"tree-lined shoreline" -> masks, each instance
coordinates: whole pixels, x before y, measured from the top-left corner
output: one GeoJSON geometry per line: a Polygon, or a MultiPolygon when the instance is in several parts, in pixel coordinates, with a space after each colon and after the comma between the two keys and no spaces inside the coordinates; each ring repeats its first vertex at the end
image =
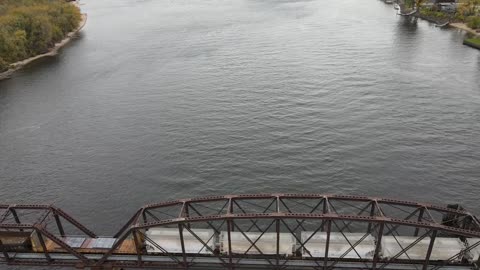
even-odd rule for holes
{"type": "Polygon", "coordinates": [[[63,41],[73,32],[77,31],[82,25],[85,19],[80,12],[79,8],[62,0],[5,0],[0,3],[0,72],[4,72],[10,69],[17,68],[18,64],[12,66],[12,64],[24,61],[40,55],[47,54],[57,47],[59,42],[63,41]]]}

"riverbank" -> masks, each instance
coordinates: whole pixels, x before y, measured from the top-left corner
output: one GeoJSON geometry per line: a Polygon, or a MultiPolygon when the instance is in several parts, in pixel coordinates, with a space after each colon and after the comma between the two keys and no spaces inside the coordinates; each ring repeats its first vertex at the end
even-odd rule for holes
{"type": "Polygon", "coordinates": [[[415,15],[415,16],[424,20],[434,23],[438,26],[447,26],[461,30],[467,32],[470,36],[470,38],[466,38],[463,42],[463,44],[468,46],[472,48],[479,49],[480,51],[480,33],[473,29],[469,27],[466,23],[460,22],[449,22],[449,18],[441,18],[443,20],[439,20],[440,18],[437,18],[431,17],[421,13],[419,13],[415,15]]]}
{"type": "Polygon", "coordinates": [[[451,23],[447,21],[442,22],[420,15],[416,16],[420,18],[436,24],[439,25],[447,25],[450,27],[458,29],[466,32],[470,34],[472,38],[468,39],[468,38],[463,41],[463,44],[468,46],[472,48],[479,49],[480,51],[480,45],[478,41],[480,36],[480,33],[479,33],[473,29],[467,26],[467,24],[459,22],[451,23]]]}
{"type": "MultiPolygon", "coordinates": [[[[87,14],[81,14],[81,20],[77,28],[67,34],[64,39],[57,43],[45,53],[41,54],[10,64],[10,68],[6,71],[0,73],[0,81],[6,79],[10,78],[10,77],[14,72],[39,59],[46,57],[53,56],[57,54],[59,50],[69,43],[80,30],[86,25],[87,19],[87,14]]],[[[74,4],[78,9],[78,4],[74,3],[74,4]]]]}
{"type": "Polygon", "coordinates": [[[470,47],[480,50],[480,38],[468,38],[464,40],[463,44],[470,47]]]}
{"type": "Polygon", "coordinates": [[[416,10],[407,8],[405,4],[403,3],[399,4],[400,9],[398,14],[404,16],[409,16],[413,15],[414,17],[422,19],[435,24],[440,27],[448,26],[462,30],[475,36],[479,36],[480,33],[473,29],[469,27],[466,23],[459,20],[453,16],[443,12],[439,11],[435,11],[428,9],[424,9],[416,10]]]}
{"type": "Polygon", "coordinates": [[[441,18],[429,16],[425,15],[421,13],[417,13],[415,16],[418,18],[422,19],[435,24],[438,25],[443,25],[449,22],[449,19],[445,17],[446,18],[441,18]]]}
{"type": "Polygon", "coordinates": [[[450,23],[448,19],[440,20],[439,20],[425,16],[421,14],[418,14],[417,17],[435,24],[438,25],[447,25],[450,27],[456,28],[467,32],[476,36],[480,35],[480,33],[477,32],[473,29],[467,26],[467,24],[460,22],[454,22],[450,23]]]}
{"type": "Polygon", "coordinates": [[[480,34],[474,30],[470,28],[464,23],[450,23],[449,26],[462,30],[466,31],[467,32],[476,36],[479,36],[480,34]]]}

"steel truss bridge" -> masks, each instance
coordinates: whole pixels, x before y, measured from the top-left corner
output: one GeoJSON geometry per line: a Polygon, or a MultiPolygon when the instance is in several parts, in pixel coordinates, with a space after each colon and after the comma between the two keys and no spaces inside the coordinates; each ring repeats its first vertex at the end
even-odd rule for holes
{"type": "Polygon", "coordinates": [[[407,201],[359,196],[308,194],[257,194],[253,195],[237,195],[213,196],[178,200],[146,205],[138,210],[116,234],[110,237],[100,237],[62,210],[52,205],[0,205],[0,262],[10,265],[41,266],[56,266],[99,269],[143,268],[170,269],[311,269],[412,269],[432,270],[443,269],[477,269],[477,263],[480,252],[480,222],[476,217],[458,205],[446,207],[407,201]]]}

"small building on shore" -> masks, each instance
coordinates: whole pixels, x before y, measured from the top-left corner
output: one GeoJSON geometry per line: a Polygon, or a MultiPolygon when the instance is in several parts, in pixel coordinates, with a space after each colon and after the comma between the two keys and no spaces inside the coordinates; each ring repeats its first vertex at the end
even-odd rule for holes
{"type": "Polygon", "coordinates": [[[424,5],[427,6],[434,7],[439,11],[443,11],[449,13],[455,12],[457,7],[458,0],[430,0],[430,2],[424,5]]]}

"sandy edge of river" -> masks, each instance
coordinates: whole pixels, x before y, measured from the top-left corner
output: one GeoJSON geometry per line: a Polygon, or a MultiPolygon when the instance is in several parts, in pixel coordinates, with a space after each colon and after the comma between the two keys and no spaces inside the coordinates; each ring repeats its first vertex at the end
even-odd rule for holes
{"type": "Polygon", "coordinates": [[[6,79],[10,78],[11,75],[16,71],[22,68],[32,62],[42,58],[56,55],[60,49],[70,42],[73,38],[85,25],[87,21],[87,14],[82,14],[82,18],[78,27],[74,30],[66,35],[66,37],[61,41],[57,43],[46,53],[38,55],[16,62],[11,64],[11,68],[4,72],[0,73],[0,81],[6,79]]]}
{"type": "Polygon", "coordinates": [[[474,35],[479,35],[479,33],[474,30],[470,28],[464,23],[450,23],[449,26],[462,30],[463,30],[474,35]]]}

